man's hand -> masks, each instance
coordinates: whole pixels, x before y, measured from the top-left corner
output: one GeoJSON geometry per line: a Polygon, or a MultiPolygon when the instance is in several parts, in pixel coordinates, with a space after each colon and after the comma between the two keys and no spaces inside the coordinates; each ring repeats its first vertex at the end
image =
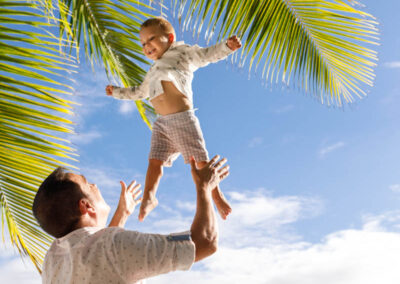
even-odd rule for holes
{"type": "Polygon", "coordinates": [[[113,86],[111,85],[107,85],[105,91],[106,89],[106,94],[109,96],[111,96],[113,92],[113,86]]]}
{"type": "Polygon", "coordinates": [[[121,183],[121,192],[119,202],[115,213],[109,225],[110,227],[113,226],[124,227],[128,217],[132,214],[136,206],[140,203],[142,199],[139,195],[143,192],[140,190],[140,184],[136,184],[136,181],[132,181],[127,188],[126,185],[122,180],[121,183]]]}
{"type": "Polygon", "coordinates": [[[229,175],[229,165],[222,167],[227,161],[226,157],[218,161],[220,155],[215,155],[203,168],[199,169],[197,168],[195,159],[192,156],[191,161],[191,171],[193,179],[196,185],[201,188],[206,188],[211,191],[214,188],[224,179],[229,175]]]}
{"type": "Polygon", "coordinates": [[[227,39],[227,45],[232,51],[236,51],[238,49],[242,46],[240,39],[241,38],[239,38],[235,35],[227,39]]]}
{"type": "Polygon", "coordinates": [[[120,181],[121,185],[121,193],[119,203],[117,209],[126,214],[131,215],[133,212],[136,206],[137,205],[141,202],[142,198],[138,198],[142,191],[140,189],[141,185],[140,184],[136,184],[136,181],[132,181],[128,187],[126,187],[126,184],[122,181],[120,181]]]}

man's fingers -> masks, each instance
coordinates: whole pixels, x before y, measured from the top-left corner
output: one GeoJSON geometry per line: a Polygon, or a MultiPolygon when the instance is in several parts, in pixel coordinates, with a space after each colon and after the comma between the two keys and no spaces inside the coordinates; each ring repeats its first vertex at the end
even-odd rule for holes
{"type": "Polygon", "coordinates": [[[224,158],[222,159],[216,163],[215,163],[214,167],[217,169],[218,169],[228,161],[226,160],[228,159],[224,158]]]}
{"type": "Polygon", "coordinates": [[[141,186],[141,184],[137,184],[133,189],[131,192],[134,198],[138,198],[136,197],[139,196],[142,191],[140,188],[141,186]]]}
{"type": "Polygon", "coordinates": [[[227,171],[225,172],[219,176],[220,181],[221,181],[227,177],[229,175],[229,171],[227,171]]]}
{"type": "Polygon", "coordinates": [[[126,191],[126,184],[122,181],[120,181],[121,186],[121,190],[124,191],[126,191]]]}
{"type": "Polygon", "coordinates": [[[136,183],[136,180],[134,180],[129,184],[128,189],[128,191],[132,191],[133,187],[136,183]]]}
{"type": "Polygon", "coordinates": [[[137,198],[142,192],[142,190],[137,190],[137,191],[133,193],[133,198],[136,199],[137,199],[137,198]]]}
{"type": "Polygon", "coordinates": [[[213,164],[221,157],[219,155],[215,155],[207,164],[208,167],[215,165],[213,164]]]}
{"type": "Polygon", "coordinates": [[[222,168],[218,170],[218,174],[223,174],[227,171],[229,171],[229,167],[230,169],[229,165],[227,165],[222,168]]]}

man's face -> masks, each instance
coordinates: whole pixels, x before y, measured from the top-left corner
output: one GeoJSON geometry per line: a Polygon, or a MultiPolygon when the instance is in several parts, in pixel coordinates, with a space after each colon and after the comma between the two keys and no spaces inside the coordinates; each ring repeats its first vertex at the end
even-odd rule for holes
{"type": "Polygon", "coordinates": [[[98,189],[96,184],[89,183],[83,175],[74,174],[69,172],[69,178],[73,181],[80,185],[83,192],[87,197],[89,201],[95,210],[96,212],[96,222],[98,227],[105,227],[110,209],[109,205],[105,201],[102,196],[100,190],[98,189]]]}
{"type": "Polygon", "coordinates": [[[159,27],[155,26],[148,26],[150,27],[145,27],[140,30],[140,38],[142,45],[143,51],[146,57],[153,60],[157,60],[167,51],[171,44],[168,40],[168,35],[163,32],[159,27]]]}

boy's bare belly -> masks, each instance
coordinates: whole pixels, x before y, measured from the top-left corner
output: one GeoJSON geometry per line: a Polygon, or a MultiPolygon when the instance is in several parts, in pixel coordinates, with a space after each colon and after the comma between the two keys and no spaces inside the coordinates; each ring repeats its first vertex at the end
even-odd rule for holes
{"type": "Polygon", "coordinates": [[[166,115],[186,111],[193,108],[192,104],[188,98],[178,90],[172,82],[168,81],[161,81],[164,93],[151,100],[151,102],[156,112],[161,115],[166,115]]]}

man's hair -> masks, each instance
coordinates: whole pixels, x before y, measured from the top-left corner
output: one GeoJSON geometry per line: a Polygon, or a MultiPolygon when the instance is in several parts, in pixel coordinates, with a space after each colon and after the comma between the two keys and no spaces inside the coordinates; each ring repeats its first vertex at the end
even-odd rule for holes
{"type": "Polygon", "coordinates": [[[34,200],[32,208],[35,217],[44,231],[57,238],[63,237],[77,228],[81,215],[79,208],[79,201],[83,198],[87,197],[83,192],[79,184],[69,179],[67,171],[63,168],[57,168],[46,178],[40,186],[34,200]]]}
{"type": "Polygon", "coordinates": [[[150,18],[146,20],[146,21],[142,23],[140,29],[147,27],[154,26],[156,26],[160,28],[163,32],[167,34],[172,33],[174,36],[175,39],[176,37],[175,31],[171,23],[165,19],[161,17],[156,17],[154,18],[150,18]]]}

